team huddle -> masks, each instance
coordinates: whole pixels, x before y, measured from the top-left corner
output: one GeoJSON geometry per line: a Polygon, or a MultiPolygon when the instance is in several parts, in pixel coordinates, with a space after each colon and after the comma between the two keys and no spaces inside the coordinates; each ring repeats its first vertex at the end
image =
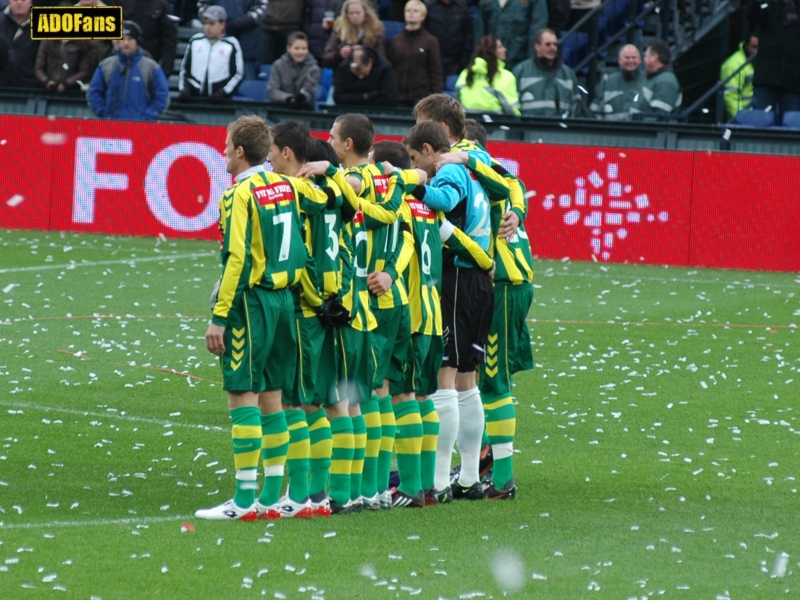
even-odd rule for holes
{"type": "Polygon", "coordinates": [[[513,499],[517,491],[513,476],[513,445],[516,423],[511,387],[513,373],[534,368],[526,318],[533,299],[531,250],[523,224],[528,207],[523,183],[486,152],[486,132],[478,122],[466,121],[462,106],[448,95],[436,94],[423,99],[413,110],[417,123],[401,142],[375,141],[371,120],[357,113],[337,117],[327,142],[312,138],[305,126],[290,120],[271,128],[257,116],[242,117],[229,125],[225,152],[227,167],[236,180],[219,201],[222,274],[211,296],[212,320],[206,335],[207,348],[220,358],[230,414],[236,479],[235,496],[223,504],[195,512],[198,518],[221,520],[300,518],[402,507],[421,507],[463,499],[513,499]],[[462,464],[451,472],[451,457],[457,445],[462,464]],[[264,481],[258,485],[259,466],[263,467],[264,481]],[[281,496],[285,471],[289,482],[281,496]]]}

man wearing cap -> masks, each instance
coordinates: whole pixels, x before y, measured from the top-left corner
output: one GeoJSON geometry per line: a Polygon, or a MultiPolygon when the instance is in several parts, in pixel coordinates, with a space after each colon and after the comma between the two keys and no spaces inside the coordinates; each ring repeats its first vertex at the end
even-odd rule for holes
{"type": "Polygon", "coordinates": [[[203,32],[196,34],[190,39],[182,62],[179,83],[179,98],[184,99],[195,97],[209,98],[213,101],[219,101],[231,96],[238,85],[243,80],[244,66],[242,50],[237,39],[225,35],[227,14],[223,6],[213,5],[205,9],[203,16],[203,32]]]}
{"type": "Polygon", "coordinates": [[[143,55],[138,43],[143,31],[135,22],[125,21],[123,25],[123,37],[118,55],[109,57],[102,61],[95,72],[90,85],[88,95],[89,104],[98,117],[103,118],[142,121],[154,121],[167,107],[169,96],[168,82],[163,71],[155,61],[143,55]]]}

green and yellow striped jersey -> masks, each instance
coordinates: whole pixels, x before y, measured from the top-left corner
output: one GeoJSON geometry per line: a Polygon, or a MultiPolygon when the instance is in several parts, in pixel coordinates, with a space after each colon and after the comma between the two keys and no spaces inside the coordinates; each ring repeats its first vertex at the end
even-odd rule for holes
{"type": "Polygon", "coordinates": [[[342,280],[341,291],[342,303],[349,310],[351,317],[350,327],[360,331],[370,331],[377,328],[377,321],[370,307],[370,296],[367,280],[367,268],[370,258],[370,248],[363,213],[359,207],[352,221],[343,227],[340,245],[342,269],[342,280]]]}
{"type": "MultiPolygon", "coordinates": [[[[323,210],[329,198],[322,190],[302,180],[279,176],[260,169],[251,169],[252,173],[229,188],[220,199],[220,226],[222,274],[217,301],[212,312],[212,322],[224,326],[232,306],[237,303],[244,289],[259,286],[272,291],[303,283],[304,291],[311,282],[305,268],[313,265],[303,242],[298,205],[306,207],[311,212],[323,210]]],[[[311,305],[321,305],[321,298],[314,298],[313,286],[307,291],[311,305]]]]}
{"type": "MultiPolygon", "coordinates": [[[[395,216],[393,222],[387,223],[387,219],[377,218],[366,207],[362,206],[362,213],[367,231],[370,250],[370,261],[367,267],[368,273],[384,271],[403,257],[406,239],[401,230],[401,225],[395,216]]],[[[346,169],[344,175],[360,179],[363,188],[358,196],[362,204],[370,204],[379,206],[389,212],[399,213],[404,191],[402,180],[399,175],[385,173],[381,165],[367,164],[346,169]]],[[[370,305],[373,310],[386,309],[408,304],[408,300],[405,286],[401,278],[395,277],[391,288],[380,296],[370,295],[370,305]]],[[[408,249],[404,254],[408,257],[408,249]]]]}

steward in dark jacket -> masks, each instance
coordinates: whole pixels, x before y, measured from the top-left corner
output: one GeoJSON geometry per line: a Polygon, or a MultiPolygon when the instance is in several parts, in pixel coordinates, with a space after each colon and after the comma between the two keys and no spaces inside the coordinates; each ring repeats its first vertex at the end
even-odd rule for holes
{"type": "Polygon", "coordinates": [[[336,82],[334,88],[334,100],[337,104],[350,105],[395,106],[397,102],[397,86],[392,65],[378,54],[372,47],[367,46],[353,51],[351,58],[352,62],[355,66],[351,68],[350,61],[343,61],[337,71],[336,82]]]}
{"type": "Polygon", "coordinates": [[[433,0],[428,7],[428,12],[424,27],[438,40],[444,78],[453,75],[457,75],[466,68],[473,53],[474,47],[474,39],[473,24],[469,9],[463,0],[433,0]]]}
{"type": "Polygon", "coordinates": [[[141,48],[148,51],[153,58],[160,64],[167,78],[173,72],[177,49],[177,24],[169,17],[170,5],[167,0],[117,0],[113,1],[107,0],[107,4],[122,6],[125,21],[135,21],[142,29],[142,36],[139,41],[141,48]]]}
{"type": "Polygon", "coordinates": [[[388,60],[392,63],[397,83],[398,97],[399,102],[414,103],[431,94],[442,93],[444,81],[438,43],[435,37],[423,28],[419,28],[415,30],[406,30],[396,36],[392,39],[388,53],[388,60]]]}

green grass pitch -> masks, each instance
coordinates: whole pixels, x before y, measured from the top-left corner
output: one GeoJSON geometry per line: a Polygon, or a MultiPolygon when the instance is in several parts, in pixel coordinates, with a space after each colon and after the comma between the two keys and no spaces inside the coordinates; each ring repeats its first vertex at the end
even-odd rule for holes
{"type": "Polygon", "coordinates": [[[234,485],[228,419],[217,363],[204,348],[209,293],[218,270],[217,244],[0,230],[0,598],[303,598],[307,599],[462,598],[651,598],[769,599],[800,596],[800,560],[798,387],[800,362],[796,324],[800,319],[797,275],[785,274],[537,261],[536,298],[530,314],[536,369],[515,378],[518,422],[515,465],[519,494],[516,501],[471,503],[297,522],[219,523],[195,521],[193,511],[229,499],[234,485]]]}

